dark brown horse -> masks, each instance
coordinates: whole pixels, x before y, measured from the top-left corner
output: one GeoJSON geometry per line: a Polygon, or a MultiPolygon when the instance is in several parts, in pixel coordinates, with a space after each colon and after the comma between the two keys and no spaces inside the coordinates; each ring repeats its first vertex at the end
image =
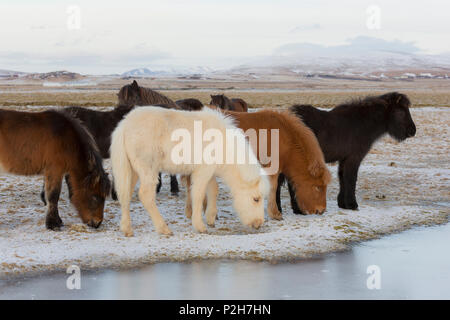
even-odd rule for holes
{"type": "Polygon", "coordinates": [[[248,112],[248,106],[246,102],[242,99],[238,98],[234,98],[230,100],[229,98],[222,94],[220,95],[211,95],[211,100],[210,105],[213,105],[225,110],[244,112],[248,112]]]}
{"type": "Polygon", "coordinates": [[[167,97],[149,88],[144,87],[140,87],[136,81],[134,80],[132,84],[123,86],[120,90],[118,94],[119,105],[140,106],[145,106],[159,104],[163,104],[168,106],[169,108],[180,109],[174,101],[167,97]]]}
{"type": "Polygon", "coordinates": [[[94,140],[89,133],[77,120],[57,111],[51,110],[35,113],[4,110],[0,110],[0,171],[18,175],[43,175],[45,179],[45,189],[47,197],[48,209],[46,217],[46,227],[53,230],[60,228],[63,224],[58,212],[58,204],[63,176],[67,175],[70,188],[71,200],[83,222],[94,228],[99,227],[103,219],[103,212],[105,199],[110,190],[110,181],[102,166],[102,159],[94,140]]]}
{"type": "MultiPolygon", "coordinates": [[[[111,135],[117,125],[122,119],[133,107],[126,105],[120,105],[110,111],[100,111],[82,107],[72,107],[64,108],[61,112],[76,119],[80,120],[85,128],[87,129],[94,139],[103,159],[108,159],[110,156],[109,152],[111,141],[111,135]]],[[[45,189],[45,185],[42,189],[41,196],[42,201],[46,204],[45,189]]],[[[112,195],[113,199],[118,200],[113,189],[112,190],[112,195]]],[[[66,182],[68,181],[68,177],[66,175],[66,182]]]]}
{"type": "MultiPolygon", "coordinates": [[[[391,92],[380,96],[372,96],[342,104],[329,111],[323,111],[308,105],[295,105],[290,108],[306,125],[312,129],[317,137],[325,157],[327,163],[339,161],[338,171],[340,186],[340,191],[338,197],[338,204],[340,208],[356,210],[358,206],[355,195],[355,191],[358,171],[361,162],[370,150],[374,142],[387,133],[399,142],[416,135],[416,128],[409,111],[410,101],[406,95],[395,92],[391,92]]],[[[291,197],[291,202],[295,213],[301,213],[295,201],[295,195],[290,189],[291,197]]],[[[278,206],[281,211],[279,195],[280,190],[278,186],[277,195],[278,206]]]]}
{"type": "Polygon", "coordinates": [[[204,107],[203,106],[202,102],[197,99],[192,98],[188,98],[188,99],[177,100],[176,103],[181,109],[191,111],[198,111],[202,109],[204,107]]]}

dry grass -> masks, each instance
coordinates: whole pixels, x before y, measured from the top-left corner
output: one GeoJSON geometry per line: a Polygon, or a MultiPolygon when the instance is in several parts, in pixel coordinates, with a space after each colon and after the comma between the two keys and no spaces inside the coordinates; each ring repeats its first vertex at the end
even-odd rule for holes
{"type": "MultiPolygon", "coordinates": [[[[223,92],[230,97],[239,97],[245,100],[250,106],[255,108],[266,107],[288,107],[294,104],[310,104],[322,107],[332,107],[347,100],[377,94],[385,93],[387,91],[348,91],[344,92],[326,91],[286,92],[266,92],[234,91],[228,92],[223,92]]],[[[42,106],[48,106],[52,105],[61,106],[111,106],[117,104],[117,99],[116,92],[112,91],[84,92],[37,92],[8,92],[0,94],[0,106],[25,106],[29,105],[42,106]]],[[[450,92],[416,91],[402,91],[409,95],[414,107],[432,106],[439,107],[450,107],[450,92]]],[[[174,100],[189,98],[197,98],[205,104],[209,103],[212,92],[198,91],[175,90],[165,91],[160,91],[174,100]]]]}
{"type": "MultiPolygon", "coordinates": [[[[391,91],[399,91],[407,94],[415,107],[431,106],[440,107],[450,107],[450,90],[448,90],[448,80],[434,81],[400,82],[336,81],[298,81],[284,82],[250,81],[225,82],[215,81],[202,81],[159,80],[143,79],[138,82],[143,86],[154,88],[174,100],[189,98],[197,98],[205,104],[209,103],[211,94],[225,93],[228,97],[239,97],[245,100],[251,107],[288,107],[294,104],[311,104],[322,107],[331,107],[350,99],[379,94],[391,91]]],[[[94,87],[59,88],[49,87],[43,87],[41,83],[24,84],[0,83],[0,106],[47,106],[51,105],[62,106],[114,106],[117,102],[117,93],[120,87],[130,82],[130,80],[116,80],[109,82],[104,82],[94,87]]]]}

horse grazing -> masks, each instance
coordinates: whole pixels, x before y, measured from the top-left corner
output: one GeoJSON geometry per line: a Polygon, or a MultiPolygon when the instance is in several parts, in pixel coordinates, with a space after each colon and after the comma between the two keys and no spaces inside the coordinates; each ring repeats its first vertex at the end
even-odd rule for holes
{"type": "MultiPolygon", "coordinates": [[[[89,132],[93,138],[99,150],[100,154],[103,159],[108,159],[110,156],[109,151],[111,143],[111,136],[113,131],[122,118],[134,107],[131,106],[120,105],[109,111],[101,111],[80,107],[68,107],[61,110],[61,112],[71,117],[78,119],[89,132]]],[[[42,189],[41,196],[42,201],[46,206],[45,188],[45,184],[42,189]]],[[[117,200],[114,190],[112,188],[112,199],[117,200]]],[[[69,186],[68,180],[68,176],[66,176],[67,185],[69,186]]]]}
{"type": "Polygon", "coordinates": [[[72,202],[83,222],[94,228],[99,227],[103,219],[103,213],[105,198],[110,190],[110,182],[102,166],[102,159],[94,140],[85,128],[76,120],[60,112],[52,110],[36,113],[0,110],[0,171],[17,175],[43,175],[45,179],[45,188],[48,207],[45,224],[47,228],[53,230],[60,228],[63,224],[58,212],[58,203],[61,190],[62,179],[67,173],[72,202]]]}
{"type": "MultiPolygon", "coordinates": [[[[340,208],[356,210],[358,206],[355,195],[355,191],[358,171],[361,162],[370,150],[374,142],[387,133],[399,142],[415,135],[416,128],[409,111],[410,101],[406,95],[394,92],[377,96],[372,96],[342,104],[329,111],[323,111],[308,105],[295,105],[290,108],[306,125],[312,129],[317,137],[324,154],[326,163],[339,161],[338,173],[340,185],[340,190],[338,196],[338,204],[340,208]]],[[[291,201],[295,213],[300,213],[299,208],[295,206],[295,201],[291,201]]]]}
{"type": "MultiPolygon", "coordinates": [[[[129,206],[134,187],[138,179],[140,180],[139,198],[150,215],[157,232],[161,234],[172,234],[160,214],[155,202],[155,188],[158,181],[158,172],[163,171],[173,174],[190,175],[192,180],[192,206],[193,210],[192,223],[194,228],[199,232],[205,232],[206,228],[202,219],[202,205],[207,185],[213,176],[221,176],[230,188],[234,201],[234,206],[243,224],[256,228],[260,227],[264,221],[264,199],[269,185],[266,176],[260,174],[262,170],[243,135],[234,125],[232,120],[226,117],[222,113],[208,109],[197,112],[179,111],[154,107],[136,109],[127,115],[119,124],[113,133],[111,151],[112,167],[115,184],[122,211],[121,230],[127,236],[132,236],[133,232],[131,227],[129,206]],[[232,130],[244,145],[238,152],[243,152],[248,161],[241,164],[234,162],[230,164],[222,162],[207,164],[206,160],[198,161],[192,160],[190,154],[196,157],[190,148],[194,150],[199,146],[202,156],[209,145],[202,149],[202,141],[198,141],[195,128],[200,122],[205,133],[210,129],[220,133],[225,137],[227,130],[232,130]],[[188,141],[188,150],[182,150],[183,156],[188,155],[186,161],[174,160],[174,152],[181,143],[174,141],[173,136],[176,132],[184,134],[177,138],[189,138],[194,137],[195,141],[188,141]]],[[[227,152],[234,152],[234,143],[225,142],[221,145],[223,154],[227,152]]]]}
{"type": "Polygon", "coordinates": [[[246,102],[242,99],[238,98],[234,98],[230,100],[229,98],[222,94],[220,95],[211,95],[211,100],[210,105],[213,105],[225,110],[233,111],[246,112],[248,111],[248,106],[246,102]]]}
{"type": "MultiPolygon", "coordinates": [[[[312,131],[307,127],[295,116],[289,112],[281,112],[269,110],[264,110],[252,113],[248,113],[225,111],[225,113],[235,119],[237,126],[243,130],[247,136],[251,138],[253,128],[256,132],[257,141],[253,141],[252,147],[260,161],[264,151],[259,149],[270,150],[278,149],[278,159],[272,159],[270,165],[271,167],[274,160],[278,160],[278,166],[273,174],[269,174],[270,190],[268,198],[268,213],[271,218],[279,220],[283,218],[277,206],[276,193],[278,182],[278,177],[281,172],[285,174],[293,184],[298,204],[307,214],[322,214],[326,208],[326,198],[327,186],[330,181],[331,177],[324,161],[323,155],[318,142],[312,131]],[[278,140],[276,146],[272,146],[273,129],[278,130],[278,140]],[[293,162],[292,159],[299,159],[293,162]]],[[[211,207],[206,213],[208,223],[212,225],[215,219],[214,212],[218,212],[215,208],[211,208],[215,201],[211,205],[209,194],[213,197],[217,194],[217,187],[213,181],[207,194],[207,205],[211,207]]],[[[191,208],[187,205],[185,214],[189,217],[191,208]]],[[[189,179],[186,184],[189,186],[189,179]]],[[[275,157],[272,153],[270,157],[275,157]]]]}
{"type": "Polygon", "coordinates": [[[182,110],[193,111],[198,111],[202,109],[204,107],[203,106],[202,102],[197,99],[192,98],[188,98],[188,99],[177,100],[176,103],[182,110]]]}

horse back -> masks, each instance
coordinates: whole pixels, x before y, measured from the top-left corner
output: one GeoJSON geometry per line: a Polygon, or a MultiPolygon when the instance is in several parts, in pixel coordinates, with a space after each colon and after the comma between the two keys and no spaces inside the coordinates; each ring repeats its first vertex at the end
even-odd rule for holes
{"type": "Polygon", "coordinates": [[[232,100],[231,98],[231,103],[233,106],[233,110],[236,111],[243,112],[247,112],[248,110],[248,106],[247,104],[243,99],[239,98],[233,98],[232,100]]]}
{"type": "Polygon", "coordinates": [[[0,165],[6,171],[13,174],[26,175],[42,174],[45,167],[54,167],[55,172],[60,171],[64,173],[65,168],[69,159],[77,159],[77,153],[79,150],[79,145],[76,140],[76,133],[73,129],[72,124],[62,113],[53,110],[49,110],[42,112],[24,112],[8,110],[0,110],[0,165]]]}

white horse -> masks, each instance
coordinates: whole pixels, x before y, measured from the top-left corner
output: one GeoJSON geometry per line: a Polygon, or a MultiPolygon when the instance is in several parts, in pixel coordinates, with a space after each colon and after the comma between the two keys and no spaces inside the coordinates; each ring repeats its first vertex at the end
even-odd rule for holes
{"type": "MultiPolygon", "coordinates": [[[[112,135],[111,154],[112,168],[116,189],[122,212],[121,223],[121,231],[127,236],[133,236],[129,207],[133,191],[138,179],[140,180],[139,198],[148,212],[158,233],[170,235],[171,231],[161,216],[155,202],[155,192],[158,181],[158,173],[162,171],[172,174],[191,175],[192,213],[192,226],[199,232],[205,232],[206,228],[202,218],[202,206],[209,181],[215,176],[221,177],[230,188],[233,198],[233,205],[244,225],[258,228],[264,223],[264,201],[269,189],[269,182],[246,140],[242,131],[235,126],[233,120],[218,112],[206,108],[198,112],[180,111],[151,106],[138,108],[128,114],[119,124],[112,135]],[[212,131],[221,133],[223,138],[227,136],[227,131],[233,131],[239,143],[232,143],[227,139],[223,139],[222,149],[215,149],[214,153],[231,154],[238,156],[244,152],[245,161],[216,161],[212,163],[203,161],[174,161],[174,150],[180,147],[180,142],[174,141],[174,133],[182,131],[195,138],[189,149],[183,151],[183,155],[192,154],[194,158],[200,153],[204,154],[211,150],[211,145],[204,145],[203,141],[198,141],[198,126],[201,122],[202,132],[212,131]],[[233,149],[237,144],[237,150],[233,149]]],[[[209,209],[215,211],[215,206],[209,209]]]]}

